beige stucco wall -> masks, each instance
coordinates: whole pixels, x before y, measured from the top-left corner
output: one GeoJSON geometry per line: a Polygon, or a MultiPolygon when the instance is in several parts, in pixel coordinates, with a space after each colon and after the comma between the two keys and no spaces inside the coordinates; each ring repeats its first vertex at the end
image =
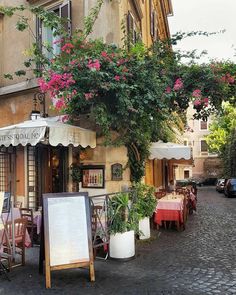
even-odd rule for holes
{"type": "MultiPolygon", "coordinates": [[[[2,127],[10,125],[19,123],[30,119],[30,114],[34,107],[33,100],[34,95],[36,91],[36,90],[28,92],[23,92],[18,94],[12,95],[6,95],[4,98],[0,99],[0,127],[2,127]]],[[[54,116],[56,113],[48,108],[47,109],[48,113],[50,116],[54,116]]],[[[50,99],[46,98],[46,106],[49,106],[51,104],[50,99]]],[[[39,105],[38,108],[39,110],[39,105]]]]}
{"type": "MultiPolygon", "coordinates": [[[[23,53],[29,48],[33,40],[32,36],[28,30],[22,32],[16,31],[15,25],[17,20],[16,16],[11,17],[0,16],[0,40],[1,38],[0,49],[1,53],[0,58],[0,62],[1,66],[0,71],[0,77],[7,73],[12,73],[18,70],[25,69],[23,63],[26,58],[23,53]]],[[[14,84],[25,80],[28,78],[32,77],[32,72],[27,70],[27,75],[22,77],[15,77],[14,80],[2,79],[0,81],[0,87],[14,84]]],[[[27,5],[27,1],[17,0],[11,0],[11,2],[3,0],[0,0],[0,5],[9,5],[14,6],[22,4],[27,5]]],[[[33,24],[34,21],[32,17],[29,12],[25,11],[24,14],[26,17],[30,19],[30,23],[33,24]]]]}
{"type": "Polygon", "coordinates": [[[97,189],[99,188],[89,189],[80,187],[80,191],[88,191],[89,195],[92,196],[101,194],[117,192],[122,190],[131,184],[130,179],[130,171],[128,167],[123,171],[123,179],[120,181],[113,181],[111,173],[111,165],[118,163],[122,165],[123,169],[126,167],[128,160],[127,154],[127,150],[124,146],[120,147],[106,147],[100,144],[93,150],[90,160],[81,161],[81,164],[86,165],[105,165],[105,188],[97,189]]]}

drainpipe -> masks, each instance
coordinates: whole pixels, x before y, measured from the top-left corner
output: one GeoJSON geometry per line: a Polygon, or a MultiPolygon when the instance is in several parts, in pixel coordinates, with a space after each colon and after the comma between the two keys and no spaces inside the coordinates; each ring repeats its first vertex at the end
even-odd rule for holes
{"type": "Polygon", "coordinates": [[[84,12],[84,16],[85,18],[88,14],[89,8],[89,0],[85,0],[83,2],[84,12]]]}

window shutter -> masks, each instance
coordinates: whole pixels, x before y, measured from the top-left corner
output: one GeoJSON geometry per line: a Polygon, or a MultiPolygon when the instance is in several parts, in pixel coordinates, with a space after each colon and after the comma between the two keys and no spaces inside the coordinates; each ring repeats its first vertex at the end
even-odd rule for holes
{"type": "Polygon", "coordinates": [[[61,5],[60,4],[59,11],[59,15],[60,17],[68,20],[65,24],[65,29],[71,37],[72,32],[72,28],[71,21],[72,17],[71,16],[71,2],[70,0],[65,2],[61,5]]]}
{"type": "Polygon", "coordinates": [[[42,24],[41,20],[37,17],[36,18],[36,38],[37,44],[39,44],[41,50],[42,46],[42,24]]]}
{"type": "Polygon", "coordinates": [[[134,43],[134,21],[133,17],[130,12],[128,12],[127,19],[127,26],[128,40],[132,43],[134,43]]]}
{"type": "Polygon", "coordinates": [[[154,26],[153,11],[153,7],[152,0],[149,1],[150,16],[150,32],[152,39],[154,35],[154,26]]]}
{"type": "Polygon", "coordinates": [[[153,40],[156,41],[158,37],[158,33],[157,28],[158,27],[157,14],[156,10],[154,10],[153,13],[153,40]]]}

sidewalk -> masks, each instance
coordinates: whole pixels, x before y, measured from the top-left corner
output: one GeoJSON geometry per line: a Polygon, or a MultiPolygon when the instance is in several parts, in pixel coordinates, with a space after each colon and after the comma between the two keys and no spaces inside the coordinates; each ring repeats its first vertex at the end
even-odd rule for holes
{"type": "Polygon", "coordinates": [[[26,266],[15,268],[10,274],[11,282],[7,281],[4,276],[0,276],[0,294],[14,295],[39,294],[63,294],[104,295],[108,294],[133,295],[189,295],[222,294],[227,295],[236,294],[236,229],[235,225],[236,207],[236,198],[228,199],[211,188],[199,188],[197,212],[190,216],[187,222],[186,230],[182,232],[171,230],[154,231],[151,241],[137,241],[136,258],[127,262],[119,262],[112,260],[95,260],[95,267],[96,283],[90,283],[88,270],[84,269],[65,270],[52,273],[52,286],[51,290],[46,290],[44,276],[38,274],[38,256],[39,248],[35,247],[27,250],[26,266]]]}

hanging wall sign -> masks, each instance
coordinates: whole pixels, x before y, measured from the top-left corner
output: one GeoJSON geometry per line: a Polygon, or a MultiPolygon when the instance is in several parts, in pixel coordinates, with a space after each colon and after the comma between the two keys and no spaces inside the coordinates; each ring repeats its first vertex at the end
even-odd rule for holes
{"type": "Polygon", "coordinates": [[[114,164],[111,167],[112,180],[119,181],[123,179],[122,175],[123,173],[122,165],[118,163],[114,164]]]}

